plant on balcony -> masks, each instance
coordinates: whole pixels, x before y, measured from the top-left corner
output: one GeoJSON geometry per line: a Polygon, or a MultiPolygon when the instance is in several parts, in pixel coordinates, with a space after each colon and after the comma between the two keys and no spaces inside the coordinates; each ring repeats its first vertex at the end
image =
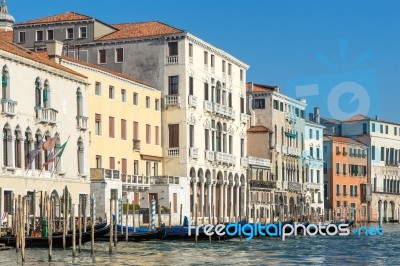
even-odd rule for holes
{"type": "Polygon", "coordinates": [[[272,188],[276,188],[276,183],[275,181],[271,181],[255,180],[251,180],[250,183],[251,186],[257,187],[272,188]]]}
{"type": "Polygon", "coordinates": [[[161,213],[169,213],[170,211],[170,209],[169,208],[165,206],[161,206],[160,210],[161,208],[160,212],[161,210],[161,213]]]}
{"type": "MultiPolygon", "coordinates": [[[[129,211],[131,211],[135,210],[135,211],[140,209],[140,205],[136,204],[135,205],[131,204],[128,204],[129,211]]],[[[127,208],[127,204],[125,203],[123,203],[123,212],[127,213],[126,212],[127,208]]]]}
{"type": "Polygon", "coordinates": [[[340,155],[341,153],[341,151],[336,151],[336,155],[340,155]]]}
{"type": "Polygon", "coordinates": [[[347,152],[343,152],[343,156],[346,156],[348,153],[347,152]]]}

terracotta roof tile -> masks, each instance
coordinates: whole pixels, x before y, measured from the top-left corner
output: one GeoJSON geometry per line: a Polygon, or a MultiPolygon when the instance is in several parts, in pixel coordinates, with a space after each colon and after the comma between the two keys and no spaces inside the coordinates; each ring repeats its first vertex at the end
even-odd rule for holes
{"type": "Polygon", "coordinates": [[[257,125],[259,126],[253,126],[248,129],[247,128],[247,132],[272,132],[271,130],[264,126],[257,125]]]}
{"type": "Polygon", "coordinates": [[[100,70],[114,75],[131,81],[139,83],[146,86],[153,87],[149,84],[144,82],[133,78],[127,75],[123,74],[119,72],[114,71],[107,68],[96,65],[72,58],[71,57],[61,56],[62,60],[73,62],[79,64],[92,68],[100,70]]]}
{"type": "Polygon", "coordinates": [[[13,31],[1,31],[0,29],[0,40],[3,40],[11,42],[13,41],[13,31]]]}
{"type": "Polygon", "coordinates": [[[8,41],[0,40],[0,50],[2,50],[13,54],[33,61],[52,67],[65,72],[85,78],[87,77],[81,74],[54,62],[40,54],[32,52],[18,45],[8,41]]]}
{"type": "Polygon", "coordinates": [[[356,114],[358,115],[355,115],[343,121],[346,122],[360,121],[365,120],[370,118],[361,114],[356,114]]]}
{"type": "Polygon", "coordinates": [[[73,12],[66,12],[64,13],[55,15],[37,19],[15,24],[16,26],[21,25],[35,24],[50,23],[58,22],[71,21],[84,20],[88,20],[92,19],[91,17],[73,12]]]}
{"type": "Polygon", "coordinates": [[[156,21],[152,21],[150,22],[129,23],[125,24],[112,24],[111,26],[117,29],[117,31],[97,39],[98,41],[107,40],[124,39],[145,37],[181,33],[184,31],[179,29],[178,29],[163,23],[156,21]]]}
{"type": "Polygon", "coordinates": [[[324,141],[332,141],[337,142],[348,143],[352,144],[361,145],[365,146],[366,145],[362,143],[351,138],[346,137],[332,136],[325,136],[324,139],[324,141]]]}
{"type": "MultiPolygon", "coordinates": [[[[258,84],[253,83],[253,92],[261,92],[273,91],[278,87],[276,86],[270,85],[266,85],[258,84]]],[[[250,92],[250,88],[252,83],[248,81],[246,91],[249,92],[250,92]]]]}

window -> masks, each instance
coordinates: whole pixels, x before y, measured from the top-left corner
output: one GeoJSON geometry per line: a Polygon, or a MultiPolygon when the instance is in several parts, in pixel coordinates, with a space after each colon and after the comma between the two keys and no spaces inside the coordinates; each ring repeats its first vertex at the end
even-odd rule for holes
{"type": "Polygon", "coordinates": [[[314,156],[313,151],[313,147],[310,147],[310,155],[313,159],[314,156]]]}
{"type": "Polygon", "coordinates": [[[353,196],[356,197],[358,196],[358,192],[357,189],[358,191],[358,186],[355,185],[353,188],[354,188],[353,196]]]}
{"type": "Polygon", "coordinates": [[[81,26],[83,27],[79,27],[79,38],[87,38],[87,27],[85,26],[81,26]]]}
{"type": "Polygon", "coordinates": [[[154,165],[153,167],[154,171],[154,176],[158,176],[158,162],[154,162],[153,166],[154,165]]]}
{"type": "Polygon", "coordinates": [[[194,125],[190,125],[189,128],[189,147],[194,147],[194,125]]]}
{"type": "Polygon", "coordinates": [[[74,37],[74,29],[72,28],[67,28],[66,31],[66,39],[73,39],[74,37]]]}
{"type": "Polygon", "coordinates": [[[120,63],[124,61],[124,52],[123,48],[116,48],[115,51],[115,61],[118,63],[120,63]]]}
{"type": "Polygon", "coordinates": [[[95,114],[95,135],[101,135],[101,114],[95,114]]]}
{"type": "Polygon", "coordinates": [[[229,92],[228,95],[228,106],[232,108],[232,93],[229,92]]]}
{"type": "Polygon", "coordinates": [[[96,155],[96,168],[102,168],[102,157],[100,155],[96,155]]]}
{"type": "Polygon", "coordinates": [[[275,110],[279,110],[279,102],[276,100],[273,101],[274,107],[275,110]]]}
{"type": "Polygon", "coordinates": [[[346,185],[343,185],[343,195],[346,196],[347,196],[346,185]]]}
{"type": "Polygon", "coordinates": [[[109,97],[110,99],[114,99],[114,87],[113,86],[109,86],[109,97]]]}
{"type": "Polygon", "coordinates": [[[95,95],[100,96],[101,96],[101,84],[100,82],[96,82],[95,85],[95,95]]]}
{"type": "Polygon", "coordinates": [[[150,109],[150,97],[146,96],[146,108],[150,109]]]}
{"type": "Polygon", "coordinates": [[[320,136],[320,131],[318,130],[316,130],[316,140],[319,140],[320,136]]]}
{"type": "Polygon", "coordinates": [[[214,68],[215,66],[215,57],[212,53],[211,55],[211,67],[214,68]]]}
{"type": "Polygon", "coordinates": [[[127,171],[127,160],[123,158],[121,160],[121,174],[126,177],[127,171]]]}
{"type": "MultiPolygon", "coordinates": [[[[77,107],[77,115],[78,117],[82,117],[83,115],[83,100],[82,93],[80,88],[78,88],[76,93],[77,107]]],[[[45,107],[49,107],[47,94],[48,89],[48,85],[45,85],[44,92],[44,99],[45,107]]],[[[46,81],[45,84],[47,83],[46,81]]]]}
{"type": "Polygon", "coordinates": [[[243,71],[244,70],[240,69],[240,80],[242,83],[243,79],[243,71]]]}
{"type": "Polygon", "coordinates": [[[371,150],[371,154],[372,160],[375,160],[375,147],[376,146],[372,145],[371,150]]]}
{"type": "Polygon", "coordinates": [[[386,125],[385,128],[385,133],[388,134],[388,125],[386,125]]]}
{"type": "Polygon", "coordinates": [[[26,39],[26,32],[24,31],[20,31],[18,34],[18,42],[21,43],[25,43],[26,39]]]}
{"type": "Polygon", "coordinates": [[[232,66],[229,62],[228,64],[228,75],[231,76],[232,74],[232,66]]]}
{"type": "Polygon", "coordinates": [[[204,51],[204,65],[208,66],[208,52],[204,51]]]}
{"type": "Polygon", "coordinates": [[[139,175],[139,161],[138,160],[134,160],[134,175],[139,175]]]}
{"type": "Polygon", "coordinates": [[[146,124],[146,143],[149,144],[151,143],[151,126],[148,124],[146,124]]]}
{"type": "Polygon", "coordinates": [[[317,172],[317,183],[320,184],[320,170],[317,170],[316,174],[317,172]]]}
{"type": "Polygon", "coordinates": [[[350,197],[353,197],[353,185],[350,185],[349,190],[350,188],[350,197]]]}
{"type": "Polygon", "coordinates": [[[313,133],[312,129],[309,129],[309,138],[312,139],[313,137],[313,133]]]}
{"type": "Polygon", "coordinates": [[[254,102],[254,109],[265,109],[265,99],[255,99],[254,102]]]}
{"type": "Polygon", "coordinates": [[[193,56],[193,44],[189,43],[189,57],[192,58],[193,56]]]}
{"type": "Polygon", "coordinates": [[[178,54],[178,42],[169,42],[168,45],[168,55],[171,56],[177,56],[178,54]]]}
{"type": "Polygon", "coordinates": [[[135,140],[139,140],[139,134],[138,127],[138,125],[139,127],[138,122],[133,122],[133,139],[135,140]]]}
{"type": "Polygon", "coordinates": [[[106,51],[105,49],[101,49],[100,51],[99,49],[99,53],[98,57],[99,55],[98,59],[99,58],[98,60],[99,64],[106,64],[106,51]]]}
{"type": "MultiPolygon", "coordinates": [[[[341,201],[337,201],[336,206],[338,208],[340,208],[341,201]]],[[[340,215],[339,212],[338,215],[340,215]]]]}
{"type": "Polygon", "coordinates": [[[114,157],[110,157],[109,160],[109,168],[111,169],[115,169],[115,158],[114,157]]]}
{"type": "Polygon", "coordinates": [[[394,127],[394,135],[397,136],[397,127],[394,127]]]}
{"type": "Polygon", "coordinates": [[[363,134],[367,134],[367,123],[363,123],[363,134]]]}
{"type": "Polygon", "coordinates": [[[47,30],[47,40],[54,40],[54,30],[47,30]]]}
{"type": "Polygon", "coordinates": [[[114,120],[114,117],[109,117],[109,136],[110,138],[114,138],[115,136],[114,120]]]}
{"type": "Polygon", "coordinates": [[[346,170],[346,164],[343,164],[343,175],[346,175],[347,171],[346,170]]]}
{"type": "Polygon", "coordinates": [[[226,64],[225,60],[222,60],[222,73],[226,73],[226,64]]]}
{"type": "Polygon", "coordinates": [[[138,105],[138,94],[137,93],[133,93],[133,105],[138,105]]]}
{"type": "Polygon", "coordinates": [[[158,111],[160,110],[159,101],[159,99],[155,99],[155,110],[158,111]]]}
{"type": "Polygon", "coordinates": [[[244,104],[244,99],[242,96],[240,99],[240,111],[243,115],[245,113],[244,104]]]}
{"type": "Polygon", "coordinates": [[[126,90],[125,89],[121,89],[121,100],[122,102],[126,102],[126,90]]]}
{"type": "Polygon", "coordinates": [[[385,148],[383,147],[381,147],[381,161],[384,161],[385,155],[385,148]]]}
{"type": "Polygon", "coordinates": [[[372,132],[375,132],[375,123],[372,123],[372,132]]]}
{"type": "Polygon", "coordinates": [[[208,83],[204,83],[204,98],[205,102],[207,100],[209,100],[209,92],[208,83]]]}
{"type": "Polygon", "coordinates": [[[339,196],[340,194],[340,186],[338,183],[336,186],[336,195],[339,196]]]}
{"type": "Polygon", "coordinates": [[[193,77],[189,77],[189,95],[193,95],[193,77]]]}
{"type": "Polygon", "coordinates": [[[336,174],[339,175],[340,173],[340,164],[338,163],[336,163],[336,174]]]}
{"type": "Polygon", "coordinates": [[[380,133],[383,133],[383,125],[381,123],[380,128],[380,133]]]}
{"type": "Polygon", "coordinates": [[[168,91],[169,95],[175,95],[179,94],[179,76],[169,76],[169,84],[168,91]]]}
{"type": "Polygon", "coordinates": [[[241,149],[241,157],[244,157],[244,139],[241,139],[240,145],[241,149]]]}
{"type": "Polygon", "coordinates": [[[320,159],[320,148],[318,148],[316,149],[317,155],[317,159],[320,159]]]}
{"type": "Polygon", "coordinates": [[[283,102],[280,102],[280,111],[284,112],[282,111],[284,111],[283,105],[284,107],[283,102]]]}
{"type": "Polygon", "coordinates": [[[150,176],[151,174],[151,162],[147,161],[146,162],[146,176],[150,176]]]}
{"type": "Polygon", "coordinates": [[[121,119],[121,139],[126,140],[127,133],[126,130],[126,121],[125,119],[121,119]]]}
{"type": "Polygon", "coordinates": [[[83,175],[85,173],[84,168],[84,158],[85,158],[83,142],[81,138],[79,138],[78,141],[77,160],[78,164],[77,165],[78,170],[78,174],[83,175]]]}
{"type": "Polygon", "coordinates": [[[175,148],[179,147],[179,124],[170,124],[168,125],[169,135],[169,148],[175,148]]]}
{"type": "Polygon", "coordinates": [[[36,41],[39,42],[43,41],[44,40],[44,36],[42,35],[44,35],[42,30],[38,30],[37,32],[36,30],[36,41]]]}
{"type": "Polygon", "coordinates": [[[328,163],[324,162],[324,174],[327,174],[327,164],[328,163]]]}
{"type": "Polygon", "coordinates": [[[155,144],[158,145],[160,144],[159,138],[160,138],[159,126],[155,126],[155,144]]]}
{"type": "Polygon", "coordinates": [[[205,135],[204,133],[205,139],[204,138],[205,142],[205,148],[206,152],[208,150],[210,150],[209,143],[209,130],[207,129],[205,129],[205,135]]]}

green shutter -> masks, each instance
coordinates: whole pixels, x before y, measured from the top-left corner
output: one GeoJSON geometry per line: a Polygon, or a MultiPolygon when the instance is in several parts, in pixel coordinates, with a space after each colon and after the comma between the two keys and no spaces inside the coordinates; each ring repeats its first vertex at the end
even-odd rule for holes
{"type": "Polygon", "coordinates": [[[7,81],[7,77],[4,73],[2,76],[2,87],[7,87],[8,83],[7,81]]]}
{"type": "Polygon", "coordinates": [[[47,88],[44,88],[43,93],[43,102],[47,102],[48,98],[47,92],[47,88]]]}

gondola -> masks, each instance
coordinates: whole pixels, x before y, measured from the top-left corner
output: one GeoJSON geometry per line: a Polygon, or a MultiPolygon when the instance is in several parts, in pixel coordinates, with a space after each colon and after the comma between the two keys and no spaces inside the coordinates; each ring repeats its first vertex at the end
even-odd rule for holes
{"type": "MultiPolygon", "coordinates": [[[[140,232],[128,232],[128,241],[142,241],[157,240],[161,240],[165,238],[166,232],[165,227],[162,227],[155,230],[156,231],[140,232]]],[[[124,233],[118,233],[117,236],[117,241],[126,241],[126,234],[124,233]]],[[[108,234],[96,239],[96,241],[109,242],[110,238],[108,234]]]]}
{"type": "MultiPolygon", "coordinates": [[[[48,241],[48,237],[25,237],[25,248],[47,248],[49,245],[48,241]]],[[[101,223],[95,228],[94,235],[95,239],[103,236],[109,233],[109,226],[105,223],[101,223]]],[[[63,235],[52,235],[52,248],[63,248],[63,235]]],[[[8,246],[16,247],[16,237],[12,236],[13,237],[0,237],[0,243],[4,243],[8,246]]],[[[82,238],[81,243],[83,244],[91,241],[91,229],[86,232],[82,232],[82,238]]],[[[69,233],[66,237],[66,247],[72,246],[73,235],[69,233]]],[[[79,234],[77,230],[76,235],[76,244],[80,243],[79,242],[79,234]]]]}

